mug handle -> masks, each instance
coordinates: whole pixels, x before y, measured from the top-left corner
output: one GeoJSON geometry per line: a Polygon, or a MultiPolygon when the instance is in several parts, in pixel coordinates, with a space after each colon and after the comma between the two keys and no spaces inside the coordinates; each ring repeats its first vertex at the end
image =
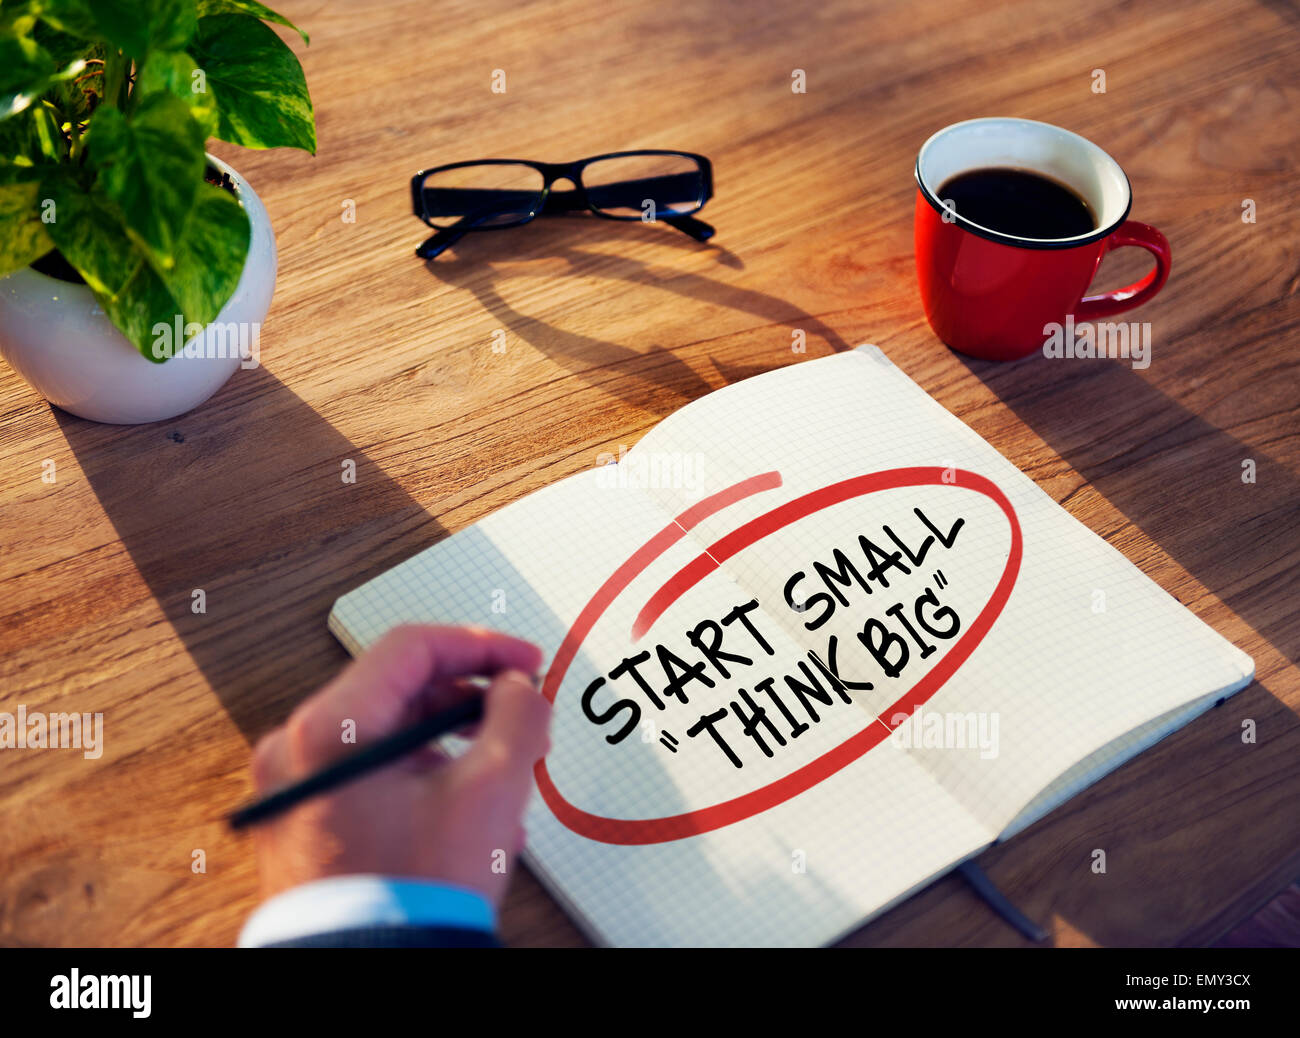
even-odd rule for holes
{"type": "Polygon", "coordinates": [[[1172,263],[1170,246],[1163,234],[1154,227],[1134,220],[1127,220],[1107,238],[1103,255],[1111,250],[1127,246],[1142,247],[1154,255],[1155,267],[1144,278],[1125,287],[1097,295],[1084,297],[1074,311],[1075,318],[1085,322],[1109,316],[1141,305],[1151,299],[1166,282],[1172,263]]]}

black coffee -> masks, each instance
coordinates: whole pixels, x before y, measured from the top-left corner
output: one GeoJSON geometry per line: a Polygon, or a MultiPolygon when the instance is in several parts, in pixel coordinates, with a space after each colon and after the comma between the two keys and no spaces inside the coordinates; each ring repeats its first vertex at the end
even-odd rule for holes
{"type": "Polygon", "coordinates": [[[1038,173],[1012,168],[984,168],[961,173],[946,182],[939,190],[939,200],[953,209],[959,215],[987,229],[1028,239],[1054,239],[1074,237],[1097,229],[1097,223],[1087,203],[1071,189],[1038,173]]]}

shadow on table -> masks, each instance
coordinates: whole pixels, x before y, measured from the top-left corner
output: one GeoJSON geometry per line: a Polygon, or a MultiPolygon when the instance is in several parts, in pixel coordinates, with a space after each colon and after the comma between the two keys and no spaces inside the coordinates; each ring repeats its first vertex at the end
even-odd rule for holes
{"type": "MultiPolygon", "coordinates": [[[[357,448],[264,368],[242,371],[201,409],[176,419],[133,428],[99,425],[53,410],[64,436],[141,576],[233,721],[250,741],[280,722],[294,705],[336,671],[347,657],[325,626],[336,597],[442,538],[447,531],[357,448]],[[342,465],[355,462],[355,483],[343,482],[342,465]]],[[[512,260],[559,255],[574,275],[595,275],[618,284],[652,284],[683,296],[714,302],[803,329],[839,350],[847,345],[820,321],[773,297],[706,278],[574,247],[599,235],[643,232],[619,223],[563,221],[542,222],[501,235],[473,235],[461,245],[462,254],[430,265],[437,275],[472,292],[515,334],[552,355],[590,381],[653,413],[668,413],[686,400],[665,400],[665,391],[692,398],[711,390],[688,366],[664,349],[643,352],[549,326],[512,308],[494,287],[500,273],[483,259],[504,246],[512,260]],[[617,373],[591,377],[614,363],[617,373]]],[[[709,250],[726,266],[741,267],[739,259],[723,250],[664,233],[664,239],[684,248],[709,250]]]]}
{"type": "MultiPolygon", "coordinates": [[[[241,371],[208,403],[180,418],[134,427],[98,425],[53,409],[68,444],[148,588],[234,722],[250,741],[283,720],[291,708],[337,670],[348,656],[326,628],[328,610],[339,595],[440,538],[447,532],[358,449],[264,368],[241,371]],[[343,464],[355,462],[355,483],[343,482],[343,464]]],[[[155,675],[138,675],[142,687],[155,675]]]]}
{"type": "MultiPolygon", "coordinates": [[[[1048,363],[1035,356],[1013,365],[982,361],[957,354],[960,360],[1113,506],[1287,659],[1300,661],[1300,621],[1286,588],[1300,584],[1295,535],[1300,518],[1300,476],[1267,454],[1200,417],[1158,389],[1124,362],[1103,360],[1048,363]],[[1242,483],[1244,460],[1255,462],[1255,484],[1242,483]]],[[[1124,821],[1142,835],[1128,838],[1144,842],[1176,825],[1190,829],[1203,824],[1222,834],[1241,822],[1224,823],[1220,805],[1186,797],[1174,816],[1151,795],[1161,781],[1159,753],[1151,750],[1105,780],[1108,790],[1124,789],[1145,805],[1124,821]],[[1207,805],[1215,808],[1213,820],[1201,818],[1207,805]]],[[[1107,911],[1095,911],[1087,900],[1055,909],[1072,927],[1102,945],[1133,944],[1132,920],[1150,914],[1153,900],[1174,916],[1188,907],[1177,898],[1189,896],[1182,886],[1153,891],[1145,875],[1126,880],[1109,892],[1107,911]]],[[[1235,710],[1242,716],[1264,717],[1280,698],[1258,679],[1234,697],[1235,710]]],[[[1242,767],[1230,740],[1212,743],[1195,767],[1204,776],[1242,767]]],[[[1219,858],[1255,855],[1248,845],[1230,839],[1217,845],[1219,858]]],[[[1073,808],[1068,805],[1037,824],[1041,827],[1059,826],[1073,808]]],[[[1004,854],[1016,855],[1014,843],[1004,854]]]]}
{"type": "MultiPolygon", "coordinates": [[[[684,360],[661,348],[638,349],[564,329],[522,312],[505,299],[497,286],[503,281],[528,274],[525,262],[541,260],[563,261],[566,275],[597,280],[592,293],[602,293],[609,307],[619,308],[625,285],[648,286],[665,292],[664,306],[672,306],[671,295],[718,305],[762,318],[766,323],[804,329],[810,351],[818,338],[836,352],[852,348],[836,332],[819,319],[780,298],[694,273],[651,264],[633,257],[586,249],[582,245],[629,235],[654,235],[657,243],[713,257],[720,266],[744,270],[742,259],[715,243],[699,243],[668,229],[579,217],[540,220],[506,231],[469,235],[452,250],[425,264],[430,272],[444,282],[469,292],[510,332],[580,377],[642,410],[662,415],[713,390],[684,360]],[[611,378],[606,370],[617,365],[619,378],[611,378]],[[665,406],[665,391],[675,398],[665,406]]],[[[716,365],[728,382],[738,381],[777,365],[739,367],[716,365]]],[[[655,331],[650,327],[641,330],[645,339],[653,341],[655,331]]]]}
{"type": "MultiPolygon", "coordinates": [[[[447,532],[358,449],[265,369],[240,372],[212,401],[187,417],[135,427],[103,426],[54,411],[65,437],[129,555],[178,636],[249,743],[285,718],[291,707],[325,681],[347,658],[324,624],[335,597],[439,539],[447,532]],[[354,485],[341,481],[342,463],[350,459],[357,465],[354,485]],[[205,612],[194,612],[195,591],[203,591],[205,612]]],[[[510,589],[512,609],[534,618],[541,640],[552,649],[562,638],[564,627],[503,554],[477,545],[487,583],[510,589]]],[[[622,912],[653,919],[656,876],[661,876],[667,844],[621,864],[622,912]]],[[[469,586],[448,588],[438,604],[473,622],[490,622],[490,603],[469,586]]],[[[681,871],[724,890],[724,879],[709,880],[713,867],[700,847],[692,845],[681,871]]],[[[687,809],[676,783],[667,776],[656,782],[662,814],[673,815],[687,809]]],[[[781,892],[770,874],[745,890],[755,905],[767,904],[781,892]]],[[[582,652],[572,666],[581,688],[601,671],[582,652]]],[[[818,905],[835,893],[819,880],[801,893],[818,905]]],[[[621,749],[625,754],[658,752],[636,739],[621,749]]],[[[138,682],[163,681],[157,673],[141,674],[138,682]]],[[[597,734],[599,748],[618,758],[597,734]]],[[[485,535],[471,530],[468,545],[485,535]]]]}
{"type": "Polygon", "coordinates": [[[1300,563],[1296,559],[1296,529],[1300,522],[1300,477],[1282,464],[1186,409],[1150,384],[1123,361],[1083,361],[1047,363],[1036,357],[1011,365],[956,356],[1117,509],[1292,662],[1300,662],[1300,617],[1283,588],[1300,586],[1300,563]],[[1242,483],[1244,460],[1255,461],[1255,484],[1242,483]]]}

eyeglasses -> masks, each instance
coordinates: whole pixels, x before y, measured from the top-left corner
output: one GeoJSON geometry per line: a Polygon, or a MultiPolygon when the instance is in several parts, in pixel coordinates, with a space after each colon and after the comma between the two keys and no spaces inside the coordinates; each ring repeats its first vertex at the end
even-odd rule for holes
{"type": "Polygon", "coordinates": [[[701,242],[713,236],[713,227],[693,217],[712,195],[711,163],[702,155],[672,151],[649,150],[610,153],[573,162],[556,164],[500,159],[455,163],[421,171],[410,180],[414,213],[437,232],[418,247],[415,254],[427,260],[435,257],[471,231],[501,229],[520,225],[542,215],[588,210],[605,219],[652,222],[660,220],[701,242]],[[575,189],[554,191],[551,186],[563,178],[573,183],[575,189]]]}

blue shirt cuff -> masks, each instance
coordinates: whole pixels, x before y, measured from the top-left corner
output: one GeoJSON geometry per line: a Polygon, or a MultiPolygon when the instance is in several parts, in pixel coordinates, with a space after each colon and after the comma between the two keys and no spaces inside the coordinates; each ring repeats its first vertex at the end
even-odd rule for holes
{"type": "Polygon", "coordinates": [[[246,922],[238,938],[238,947],[257,947],[332,931],[384,925],[397,926],[455,927],[494,932],[496,912],[484,896],[470,889],[430,880],[402,879],[377,875],[354,875],[327,878],[307,883],[273,897],[258,907],[246,922]]]}

